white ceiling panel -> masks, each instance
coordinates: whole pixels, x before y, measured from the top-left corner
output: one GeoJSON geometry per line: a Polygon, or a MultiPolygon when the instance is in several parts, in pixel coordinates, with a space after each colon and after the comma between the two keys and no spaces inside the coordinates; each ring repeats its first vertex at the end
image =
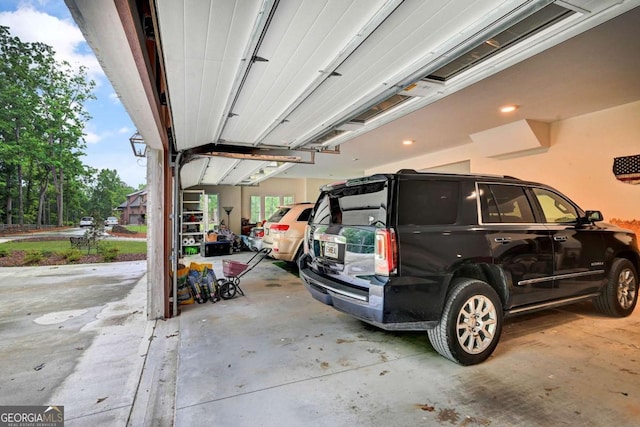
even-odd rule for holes
{"type": "MultiPolygon", "coordinates": [[[[171,123],[154,123],[157,131],[171,125],[175,147],[179,151],[212,143],[301,148],[335,127],[351,130],[336,139],[341,154],[317,154],[315,164],[281,165],[274,174],[315,177],[355,176],[384,165],[469,142],[468,135],[505,124],[491,112],[504,99],[517,99],[521,107],[514,120],[530,119],[548,122],[640,99],[638,41],[640,37],[640,0],[559,0],[554,3],[578,13],[501,52],[442,83],[427,85],[407,94],[414,97],[411,102],[356,127],[345,122],[475,46],[485,42],[506,20],[512,24],[551,0],[183,0],[140,0],[128,3],[133,10],[154,10],[158,27],[154,29],[164,66],[171,123]],[[418,143],[399,151],[392,142],[409,136],[418,143]],[[250,61],[254,54],[269,62],[250,61]]],[[[148,82],[149,75],[131,76],[139,71],[129,53],[118,55],[126,43],[124,36],[142,36],[142,31],[125,33],[113,3],[87,0],[65,0],[99,58],[133,120],[145,138],[152,134],[153,118],[140,100],[144,93],[141,82],[157,86],[159,77],[148,82]]],[[[184,185],[217,183],[237,185],[263,167],[265,162],[212,157],[208,162],[195,161],[183,166],[184,185]]],[[[150,136],[149,145],[159,138],[150,136]]]]}
{"type": "Polygon", "coordinates": [[[181,188],[184,189],[192,187],[197,185],[201,182],[201,178],[203,174],[208,162],[208,158],[198,158],[200,159],[195,159],[183,165],[180,170],[180,180],[181,188]]]}
{"type": "Polygon", "coordinates": [[[401,78],[411,74],[444,53],[503,16],[524,1],[507,2],[495,0],[479,3],[449,1],[429,2],[404,2],[394,12],[337,70],[342,76],[329,79],[326,83],[319,87],[305,103],[288,117],[289,122],[264,139],[264,144],[277,144],[286,141],[298,144],[304,142],[304,135],[311,135],[331,126],[335,118],[353,110],[398,82],[401,78]]]}
{"type": "Polygon", "coordinates": [[[240,97],[233,111],[237,116],[229,121],[222,138],[227,141],[251,143],[259,142],[258,138],[322,73],[329,64],[376,14],[386,1],[357,0],[347,1],[329,1],[308,0],[304,1],[280,1],[276,13],[261,45],[257,55],[269,62],[256,62],[251,70],[240,97]]]}
{"type": "Polygon", "coordinates": [[[226,185],[237,185],[244,180],[250,176],[258,172],[267,166],[269,162],[262,161],[248,160],[242,160],[231,169],[225,177],[220,183],[226,185]]]}
{"type": "Polygon", "coordinates": [[[178,1],[174,0],[158,0],[157,5],[167,76],[167,80],[172,108],[175,140],[179,150],[195,147],[211,142],[221,121],[225,106],[231,94],[231,89],[238,70],[241,66],[244,52],[250,37],[257,14],[260,10],[261,2],[257,0],[178,1]]]}
{"type": "Polygon", "coordinates": [[[209,157],[209,162],[202,178],[202,181],[212,185],[218,185],[226,176],[241,160],[221,157],[209,157]]]}

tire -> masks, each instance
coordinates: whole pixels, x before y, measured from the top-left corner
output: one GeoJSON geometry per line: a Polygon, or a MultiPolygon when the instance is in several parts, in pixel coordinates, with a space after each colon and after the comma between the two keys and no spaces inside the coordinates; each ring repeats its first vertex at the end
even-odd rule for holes
{"type": "Polygon", "coordinates": [[[220,287],[220,297],[225,300],[231,299],[234,298],[237,292],[237,288],[235,284],[231,281],[225,281],[220,287]]]}
{"type": "Polygon", "coordinates": [[[636,270],[634,266],[629,260],[622,258],[616,258],[613,262],[607,278],[607,284],[603,289],[600,295],[593,300],[594,306],[597,310],[604,314],[614,317],[625,317],[630,315],[633,311],[636,305],[638,298],[638,278],[636,270]]]}
{"type": "Polygon", "coordinates": [[[442,356],[462,365],[472,365],[480,363],[487,359],[494,351],[498,343],[502,329],[503,317],[501,302],[495,290],[486,283],[475,279],[459,279],[454,283],[447,299],[439,324],[433,329],[427,331],[430,342],[436,351],[442,356]],[[474,320],[474,325],[470,324],[469,320],[474,320]]]}
{"type": "Polygon", "coordinates": [[[298,269],[300,268],[300,265],[301,259],[304,255],[304,246],[303,248],[304,243],[301,243],[301,244],[296,252],[296,253],[293,259],[293,262],[298,269]]]}

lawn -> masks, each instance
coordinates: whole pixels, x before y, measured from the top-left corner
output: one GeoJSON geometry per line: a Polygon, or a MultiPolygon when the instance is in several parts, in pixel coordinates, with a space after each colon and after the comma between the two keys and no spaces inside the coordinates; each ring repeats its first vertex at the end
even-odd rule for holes
{"type": "Polygon", "coordinates": [[[9,267],[29,265],[46,265],[79,264],[110,262],[136,261],[146,259],[146,241],[119,239],[100,241],[100,252],[93,248],[89,251],[85,248],[79,249],[72,249],[69,239],[51,238],[32,238],[0,243],[0,267],[9,267]]]}
{"type": "MultiPolygon", "coordinates": [[[[12,251],[19,250],[26,251],[37,250],[44,252],[63,253],[71,248],[69,239],[50,240],[34,239],[21,239],[0,244],[0,251],[5,250],[12,251]]],[[[113,240],[102,240],[101,244],[118,249],[118,253],[123,254],[145,254],[147,249],[146,241],[128,241],[123,239],[113,240]]],[[[95,248],[90,251],[95,253],[95,248]]],[[[86,253],[86,249],[81,250],[86,253]]]]}
{"type": "Polygon", "coordinates": [[[147,232],[147,225],[127,225],[123,227],[127,228],[129,230],[136,232],[134,233],[139,233],[146,234],[147,232]]]}

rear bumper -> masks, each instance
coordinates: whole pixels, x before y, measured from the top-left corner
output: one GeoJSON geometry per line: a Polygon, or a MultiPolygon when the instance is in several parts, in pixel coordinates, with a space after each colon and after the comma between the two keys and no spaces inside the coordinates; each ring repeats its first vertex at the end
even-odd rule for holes
{"type": "Polygon", "coordinates": [[[370,286],[368,293],[351,288],[337,283],[333,283],[320,276],[304,265],[299,271],[303,283],[313,298],[340,311],[385,330],[426,330],[437,326],[438,321],[396,322],[386,321],[384,309],[385,305],[385,297],[384,286],[370,286]]]}

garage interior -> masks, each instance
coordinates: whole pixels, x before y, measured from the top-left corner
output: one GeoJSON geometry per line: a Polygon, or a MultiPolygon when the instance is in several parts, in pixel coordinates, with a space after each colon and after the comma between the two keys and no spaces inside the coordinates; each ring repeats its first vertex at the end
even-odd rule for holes
{"type": "Polygon", "coordinates": [[[228,219],[231,230],[240,234],[241,219],[250,217],[250,196],[289,195],[296,201],[315,201],[320,185],[341,179],[403,169],[508,175],[549,184],[568,194],[585,209],[602,209],[606,219],[632,220],[638,216],[637,188],[618,182],[612,172],[613,158],[638,154],[638,131],[640,49],[638,0],[587,1],[516,0],[473,3],[458,1],[420,2],[395,0],[363,1],[295,1],[261,0],[190,2],[169,0],[94,2],[86,0],[66,0],[67,6],[96,54],[147,147],[150,242],[150,317],[171,317],[176,311],[171,272],[176,270],[180,243],[179,224],[181,192],[188,188],[219,194],[220,206],[235,206],[228,219]],[[498,110],[507,104],[516,108],[508,114],[498,110]]]}
{"type": "MultiPolygon", "coordinates": [[[[403,169],[508,175],[553,185],[586,209],[601,209],[606,219],[637,220],[640,204],[637,186],[621,183],[611,171],[614,158],[640,154],[640,0],[525,0],[457,1],[347,0],[343,1],[217,0],[196,2],[168,0],[64,0],[147,145],[148,223],[147,318],[168,319],[177,315],[174,278],[178,263],[180,202],[186,190],[219,195],[220,206],[234,206],[228,215],[230,228],[239,235],[241,219],[250,216],[250,196],[291,195],[295,201],[314,201],[320,185],[342,179],[403,169]],[[504,114],[498,109],[509,104],[516,109],[504,114]]],[[[176,425],[194,425],[213,418],[215,425],[272,425],[283,419],[316,425],[552,425],[634,425],[638,417],[637,313],[621,322],[596,316],[587,304],[522,319],[508,325],[496,358],[470,372],[437,357],[422,335],[383,333],[316,304],[305,294],[297,278],[267,263],[256,270],[257,280],[244,286],[247,296],[226,304],[185,310],[177,319],[181,326],[176,398],[176,425]],[[290,325],[292,316],[318,326],[307,330],[290,325]],[[191,368],[205,357],[216,361],[202,372],[191,368]],[[419,385],[407,388],[406,378],[413,378],[419,385]]]]}

